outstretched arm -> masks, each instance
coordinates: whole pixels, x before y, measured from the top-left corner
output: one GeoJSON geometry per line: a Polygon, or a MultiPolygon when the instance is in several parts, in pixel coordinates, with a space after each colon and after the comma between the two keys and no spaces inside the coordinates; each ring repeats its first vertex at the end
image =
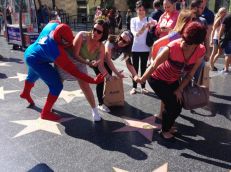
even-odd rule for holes
{"type": "Polygon", "coordinates": [[[60,45],[59,47],[60,55],[58,56],[54,62],[57,65],[67,72],[76,77],[89,83],[96,84],[100,83],[104,81],[104,75],[100,74],[95,78],[93,78],[85,74],[80,72],[73,63],[69,60],[65,51],[60,45]]]}

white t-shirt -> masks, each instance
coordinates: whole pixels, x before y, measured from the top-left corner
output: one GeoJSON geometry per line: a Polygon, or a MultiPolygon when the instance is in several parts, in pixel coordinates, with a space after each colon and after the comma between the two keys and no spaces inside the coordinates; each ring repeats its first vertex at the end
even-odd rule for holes
{"type": "Polygon", "coordinates": [[[147,23],[151,21],[153,21],[153,20],[150,16],[147,21],[147,17],[145,17],[141,20],[140,21],[139,17],[135,17],[131,19],[131,22],[130,27],[131,31],[134,36],[134,39],[132,47],[132,52],[149,52],[150,50],[150,46],[149,48],[146,44],[146,38],[148,30],[149,29],[145,29],[145,31],[143,33],[138,36],[136,36],[136,33],[141,30],[143,26],[147,23]]]}

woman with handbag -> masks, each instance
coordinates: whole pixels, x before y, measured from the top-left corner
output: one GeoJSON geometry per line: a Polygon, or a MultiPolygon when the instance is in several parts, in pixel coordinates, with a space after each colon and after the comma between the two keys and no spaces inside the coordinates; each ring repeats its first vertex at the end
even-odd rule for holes
{"type": "MultiPolygon", "coordinates": [[[[153,61],[154,60],[159,52],[169,43],[177,39],[181,38],[182,32],[183,34],[183,29],[185,28],[186,24],[192,21],[193,16],[191,10],[185,9],[183,9],[179,14],[176,25],[175,26],[173,30],[167,35],[159,39],[153,44],[151,53],[153,61]]],[[[159,114],[156,114],[154,115],[156,118],[155,122],[158,123],[160,123],[160,121],[162,118],[162,114],[164,107],[163,101],[162,103],[161,101],[160,110],[159,114]]]]}
{"type": "MultiPolygon", "coordinates": [[[[132,33],[134,37],[134,39],[132,47],[132,61],[135,69],[138,74],[139,68],[140,66],[141,71],[142,75],[145,71],[147,67],[147,63],[149,58],[150,47],[146,44],[146,40],[148,32],[149,27],[154,26],[157,22],[150,17],[146,17],[146,10],[144,4],[144,2],[140,0],[136,2],[136,9],[137,17],[133,17],[131,20],[131,26],[130,28],[132,33]]],[[[131,96],[132,95],[137,93],[137,83],[133,81],[133,87],[130,92],[131,96]]],[[[144,94],[148,93],[148,91],[145,87],[145,83],[141,83],[141,93],[145,93],[144,94]]]]}
{"type": "Polygon", "coordinates": [[[184,89],[189,83],[193,77],[197,69],[200,65],[206,50],[204,45],[202,44],[206,35],[206,28],[201,24],[197,22],[190,22],[185,28],[182,35],[182,38],[174,41],[168,44],[168,46],[163,49],[152,63],[145,72],[141,78],[135,78],[136,81],[141,83],[148,79],[149,84],[154,91],[160,99],[164,102],[165,106],[163,113],[162,122],[162,128],[161,135],[163,139],[170,140],[174,138],[174,136],[171,130],[176,119],[180,115],[182,108],[182,93],[184,89]],[[183,71],[185,76],[180,84],[179,81],[182,75],[183,71]]]}

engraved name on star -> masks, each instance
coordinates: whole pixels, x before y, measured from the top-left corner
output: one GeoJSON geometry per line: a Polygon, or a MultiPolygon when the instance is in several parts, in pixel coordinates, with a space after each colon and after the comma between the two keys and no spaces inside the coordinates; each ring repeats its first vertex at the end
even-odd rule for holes
{"type": "Polygon", "coordinates": [[[63,98],[66,102],[66,103],[70,103],[75,97],[84,97],[84,95],[82,91],[83,90],[68,91],[63,90],[60,95],[59,98],[63,98]]]}
{"type": "Polygon", "coordinates": [[[0,87],[0,99],[4,100],[5,98],[5,94],[6,94],[17,92],[21,90],[4,90],[4,88],[2,87],[0,87]]]}
{"type": "Polygon", "coordinates": [[[14,79],[18,79],[19,81],[20,82],[25,80],[27,76],[27,74],[17,73],[17,76],[10,77],[8,78],[14,79]]]}
{"type": "Polygon", "coordinates": [[[13,137],[14,138],[19,137],[24,135],[29,134],[36,131],[44,131],[59,135],[61,135],[61,133],[58,127],[58,124],[62,123],[60,122],[64,122],[75,119],[73,118],[64,118],[62,119],[58,122],[51,121],[47,120],[44,120],[40,118],[33,120],[24,120],[12,121],[10,122],[14,123],[26,126],[26,127],[13,137]]]}
{"type": "Polygon", "coordinates": [[[125,126],[119,129],[112,131],[115,132],[125,132],[136,131],[143,135],[143,136],[151,142],[152,141],[153,133],[154,129],[160,129],[160,125],[159,124],[155,124],[155,116],[151,116],[141,120],[132,119],[128,118],[124,118],[125,122],[125,126]]]}

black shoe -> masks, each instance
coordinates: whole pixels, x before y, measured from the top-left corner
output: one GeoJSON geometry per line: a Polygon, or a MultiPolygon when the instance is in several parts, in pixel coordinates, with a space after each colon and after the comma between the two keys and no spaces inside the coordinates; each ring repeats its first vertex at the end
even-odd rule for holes
{"type": "Polygon", "coordinates": [[[160,117],[155,117],[155,124],[162,124],[162,119],[158,118],[160,117]]]}
{"type": "Polygon", "coordinates": [[[213,71],[218,71],[218,68],[214,66],[212,70],[213,71]]]}
{"type": "Polygon", "coordinates": [[[161,138],[165,141],[170,142],[174,142],[175,141],[175,137],[174,136],[170,138],[165,138],[162,132],[159,133],[161,138]]]}

